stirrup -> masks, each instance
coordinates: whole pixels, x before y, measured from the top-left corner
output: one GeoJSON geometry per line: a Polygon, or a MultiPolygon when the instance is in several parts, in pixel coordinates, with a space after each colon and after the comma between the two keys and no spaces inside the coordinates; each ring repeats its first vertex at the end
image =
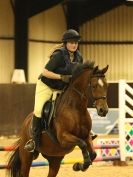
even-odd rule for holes
{"type": "Polygon", "coordinates": [[[32,139],[31,139],[25,144],[24,149],[27,150],[29,152],[34,152],[35,148],[36,144],[35,146],[35,141],[32,139]],[[31,143],[32,145],[32,150],[31,147],[31,143]]]}

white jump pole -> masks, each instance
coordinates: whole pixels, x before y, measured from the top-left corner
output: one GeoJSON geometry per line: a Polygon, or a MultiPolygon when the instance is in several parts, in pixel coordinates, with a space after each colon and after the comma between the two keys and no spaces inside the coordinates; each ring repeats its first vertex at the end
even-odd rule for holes
{"type": "Polygon", "coordinates": [[[125,155],[125,133],[124,129],[125,123],[125,87],[126,83],[125,80],[120,80],[119,83],[119,135],[120,151],[120,157],[121,161],[125,161],[126,160],[125,155]]]}
{"type": "Polygon", "coordinates": [[[133,145],[132,147],[133,141],[133,133],[132,135],[133,127],[133,112],[132,108],[129,107],[126,103],[126,102],[130,104],[131,105],[133,105],[133,100],[126,92],[126,91],[132,95],[133,97],[133,88],[124,80],[120,80],[119,83],[119,135],[120,149],[120,153],[121,161],[126,161],[126,157],[133,157],[133,145]],[[126,115],[127,112],[129,116],[130,115],[131,116],[127,118],[126,115]]]}

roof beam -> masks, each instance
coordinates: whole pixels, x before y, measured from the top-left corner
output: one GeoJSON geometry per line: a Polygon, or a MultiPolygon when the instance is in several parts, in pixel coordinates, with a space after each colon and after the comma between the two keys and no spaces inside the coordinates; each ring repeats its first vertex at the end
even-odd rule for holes
{"type": "Polygon", "coordinates": [[[97,16],[98,16],[122,4],[125,3],[125,0],[93,0],[75,1],[70,1],[70,0],[65,3],[65,11],[67,24],[67,28],[73,28],[77,30],[79,29],[79,26],[85,22],[94,18],[97,16]]]}

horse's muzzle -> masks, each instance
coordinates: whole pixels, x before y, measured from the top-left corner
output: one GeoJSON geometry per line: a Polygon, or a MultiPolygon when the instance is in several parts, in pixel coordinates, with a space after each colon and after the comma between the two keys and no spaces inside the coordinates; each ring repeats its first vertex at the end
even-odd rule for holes
{"type": "Polygon", "coordinates": [[[104,117],[107,115],[108,111],[108,107],[99,107],[101,108],[97,108],[97,112],[99,116],[104,117]]]}

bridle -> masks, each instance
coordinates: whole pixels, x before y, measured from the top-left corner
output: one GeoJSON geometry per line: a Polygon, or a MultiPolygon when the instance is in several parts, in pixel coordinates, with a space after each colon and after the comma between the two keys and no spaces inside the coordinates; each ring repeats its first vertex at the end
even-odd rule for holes
{"type": "MultiPolygon", "coordinates": [[[[93,107],[95,107],[96,103],[96,101],[102,99],[103,100],[107,99],[107,96],[94,97],[92,93],[92,88],[91,81],[90,79],[90,84],[89,82],[91,90],[91,94],[94,100],[93,103],[93,107]]],[[[93,78],[98,78],[105,77],[105,75],[103,74],[95,74],[97,75],[92,75],[91,78],[92,79],[93,78]]]]}
{"type": "MultiPolygon", "coordinates": [[[[93,96],[92,91],[91,79],[94,78],[105,77],[105,75],[101,75],[97,74],[98,75],[92,75],[89,83],[89,86],[91,90],[91,93],[93,99],[94,99],[93,103],[94,101],[93,105],[95,108],[95,104],[97,100],[102,99],[104,100],[108,98],[106,96],[96,97],[93,96]]],[[[72,87],[75,92],[79,95],[80,95],[81,99],[86,99],[87,100],[88,99],[87,95],[79,90],[75,87],[74,86],[72,87]]]]}

